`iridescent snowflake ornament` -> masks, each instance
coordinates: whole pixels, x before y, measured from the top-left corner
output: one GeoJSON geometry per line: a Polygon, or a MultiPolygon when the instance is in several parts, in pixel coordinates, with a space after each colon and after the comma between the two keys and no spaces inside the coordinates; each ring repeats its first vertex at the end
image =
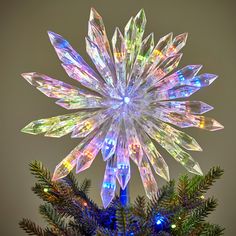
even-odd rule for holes
{"type": "Polygon", "coordinates": [[[146,18],[143,9],[136,16],[131,18],[125,27],[124,36],[117,27],[112,38],[112,48],[109,43],[101,16],[93,9],[91,9],[86,40],[86,49],[98,72],[92,69],[62,36],[52,32],[48,32],[50,40],[67,74],[81,84],[85,89],[79,88],[38,73],[27,73],[21,74],[25,79],[48,97],[57,99],[56,104],[69,110],[78,109],[78,112],[33,121],[21,131],[32,134],[44,134],[49,137],[61,137],[72,132],[72,138],[84,138],[75,149],[70,152],[67,157],[60,162],[55,169],[53,177],[55,181],[64,177],[75,167],[77,173],[89,168],[100,150],[106,165],[101,194],[104,206],[107,207],[115,195],[116,179],[124,190],[130,178],[130,158],[138,167],[147,196],[151,198],[157,191],[157,184],[152,172],[151,165],[157,174],[169,181],[169,171],[166,163],[153,141],[159,143],[170,155],[190,172],[200,175],[202,174],[199,164],[184,150],[201,151],[199,144],[191,137],[185,133],[169,125],[169,123],[181,128],[196,127],[212,131],[224,128],[215,120],[201,115],[213,108],[201,101],[191,101],[175,100],[189,97],[203,87],[210,85],[218,76],[211,74],[196,75],[202,67],[198,65],[189,65],[171,74],[169,73],[177,67],[182,55],[180,51],[186,43],[187,33],[173,37],[171,33],[161,38],[154,47],[154,34],[152,33],[143,39],[146,18]]]}

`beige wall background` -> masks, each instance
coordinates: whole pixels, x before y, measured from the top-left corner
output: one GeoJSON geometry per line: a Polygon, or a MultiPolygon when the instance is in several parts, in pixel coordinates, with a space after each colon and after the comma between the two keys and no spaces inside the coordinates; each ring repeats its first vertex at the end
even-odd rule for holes
{"type": "MultiPolygon", "coordinates": [[[[235,167],[236,163],[235,148],[235,96],[236,80],[235,75],[236,63],[236,6],[235,1],[226,0],[190,1],[184,0],[174,1],[148,0],[144,1],[136,0],[121,0],[117,1],[109,0],[90,1],[84,0],[52,0],[48,1],[44,0],[20,0],[1,0],[0,5],[0,33],[1,84],[0,88],[1,114],[0,118],[1,124],[1,169],[0,173],[1,181],[1,193],[0,236],[15,236],[26,235],[18,227],[18,221],[23,217],[28,217],[42,225],[43,223],[38,213],[38,207],[41,201],[29,190],[34,181],[28,170],[28,163],[32,160],[41,160],[52,172],[56,165],[79,141],[68,136],[58,139],[46,138],[42,136],[32,136],[20,133],[20,129],[32,120],[62,114],[67,112],[53,103],[55,102],[39,92],[20,77],[21,72],[37,71],[72,84],[77,84],[69,78],[61,67],[53,48],[49,42],[46,31],[51,30],[63,35],[91,65],[91,62],[86,54],[84,38],[87,32],[87,23],[90,7],[95,7],[103,17],[109,38],[111,37],[116,26],[123,28],[131,15],[135,15],[141,7],[145,9],[148,21],[145,35],[153,31],[156,39],[172,31],[176,34],[189,31],[188,41],[180,67],[190,64],[204,64],[202,71],[218,74],[219,78],[210,87],[203,89],[192,97],[192,100],[196,99],[204,101],[216,107],[208,114],[225,125],[225,130],[218,132],[210,132],[194,129],[187,129],[188,133],[196,138],[205,150],[201,153],[193,153],[193,157],[200,162],[203,172],[207,172],[210,167],[218,165],[225,169],[225,175],[214,187],[209,193],[219,199],[219,206],[214,214],[210,216],[210,221],[224,225],[227,229],[225,235],[232,236],[236,234],[235,215],[235,167]]],[[[92,188],[89,195],[101,205],[100,190],[104,169],[104,163],[99,155],[91,168],[78,176],[78,180],[82,180],[86,177],[92,179],[92,188]]],[[[145,194],[136,167],[132,166],[131,195],[132,200],[139,194],[145,194]]],[[[180,165],[172,160],[168,154],[161,150],[170,167],[172,178],[176,178],[186,171],[180,165]]],[[[157,179],[160,186],[164,184],[163,180],[157,179]]]]}

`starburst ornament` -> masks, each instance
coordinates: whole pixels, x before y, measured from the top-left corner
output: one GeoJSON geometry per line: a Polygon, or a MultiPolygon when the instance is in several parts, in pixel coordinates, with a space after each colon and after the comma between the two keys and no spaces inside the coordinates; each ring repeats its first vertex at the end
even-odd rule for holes
{"type": "Polygon", "coordinates": [[[21,130],[26,133],[37,134],[45,133],[46,137],[61,137],[72,132],[72,138],[84,138],[56,167],[53,177],[55,181],[64,177],[75,167],[77,173],[89,168],[100,150],[106,165],[101,194],[104,207],[108,206],[115,194],[116,184],[116,178],[123,190],[130,180],[130,158],[138,167],[147,196],[150,198],[157,193],[157,184],[152,172],[151,165],[157,174],[169,181],[169,170],[166,163],[153,141],[159,143],[170,155],[190,172],[196,174],[203,175],[199,165],[185,150],[201,151],[199,144],[191,137],[185,133],[169,125],[169,123],[181,128],[196,127],[212,131],[224,128],[215,120],[201,115],[213,108],[205,103],[198,101],[191,101],[175,100],[189,97],[203,87],[210,85],[218,77],[213,74],[203,74],[197,75],[202,65],[189,65],[171,74],[169,73],[177,67],[182,55],[180,51],[186,43],[187,33],[181,34],[175,37],[170,33],[159,40],[155,47],[153,32],[143,39],[146,18],[143,10],[129,20],[123,33],[116,27],[110,46],[101,16],[92,8],[88,24],[88,37],[86,37],[86,49],[97,70],[93,70],[62,36],[52,32],[48,32],[50,40],[67,74],[81,84],[83,88],[79,88],[35,72],[21,74],[25,79],[48,97],[57,99],[56,104],[70,110],[79,109],[77,112],[34,121],[21,130]]]}

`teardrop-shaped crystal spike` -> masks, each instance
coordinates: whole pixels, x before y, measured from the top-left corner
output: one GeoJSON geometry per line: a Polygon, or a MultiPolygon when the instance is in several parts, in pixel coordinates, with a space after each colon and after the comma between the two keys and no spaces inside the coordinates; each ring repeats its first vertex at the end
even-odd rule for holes
{"type": "Polygon", "coordinates": [[[91,40],[97,45],[102,48],[103,48],[104,53],[108,55],[109,56],[109,60],[112,61],[112,54],[110,48],[109,42],[107,37],[104,24],[102,18],[97,11],[93,8],[91,8],[89,20],[88,29],[88,35],[91,40]]]}
{"type": "Polygon", "coordinates": [[[144,79],[143,77],[140,77],[144,71],[145,65],[154,46],[154,36],[152,32],[151,34],[146,37],[143,41],[141,45],[134,64],[131,74],[129,78],[128,93],[130,93],[132,94],[142,83],[144,79]]]}
{"type": "Polygon", "coordinates": [[[55,124],[61,120],[57,117],[54,117],[50,118],[42,119],[30,122],[29,124],[22,129],[21,128],[21,132],[22,132],[35,135],[43,133],[47,131],[55,124]]]}
{"type": "Polygon", "coordinates": [[[155,124],[150,120],[152,119],[146,120],[143,117],[142,120],[138,120],[143,128],[151,138],[157,141],[172,157],[186,168],[189,172],[197,174],[202,175],[202,172],[197,162],[186,152],[181,149],[176,143],[172,141],[168,135],[164,132],[155,124]]]}
{"type": "Polygon", "coordinates": [[[182,57],[182,54],[176,54],[176,55],[169,57],[161,63],[153,73],[156,79],[156,83],[157,82],[169,73],[178,66],[179,63],[182,57]]]}
{"type": "Polygon", "coordinates": [[[156,121],[155,124],[159,127],[160,131],[163,131],[168,136],[176,143],[182,147],[183,147],[188,150],[197,151],[202,151],[202,149],[195,139],[189,135],[183,132],[178,130],[171,126],[165,123],[160,121],[156,121]]]}
{"type": "MultiPolygon", "coordinates": [[[[168,76],[164,78],[156,84],[157,89],[160,90],[167,90],[172,88],[176,86],[187,85],[191,85],[191,81],[201,68],[203,66],[199,65],[189,65],[185,67],[168,76]]],[[[193,84],[192,86],[194,86],[193,84]]]]}
{"type": "MultiPolygon", "coordinates": [[[[79,69],[83,72],[81,73],[86,73],[89,77],[94,79],[95,81],[98,80],[102,81],[98,74],[87,64],[84,60],[72,47],[61,35],[49,31],[48,34],[51,42],[59,58],[62,61],[64,69],[66,67],[64,66],[71,67],[69,66],[74,67],[79,69]]],[[[67,72],[70,77],[71,71],[71,69],[67,68],[66,72],[67,72]]]]}
{"type": "Polygon", "coordinates": [[[76,168],[76,173],[78,173],[90,167],[96,156],[102,147],[108,128],[110,125],[109,121],[106,121],[102,126],[96,133],[95,131],[89,136],[94,136],[91,140],[91,141],[88,140],[84,145],[76,150],[77,159],[76,168]],[[92,134],[95,133],[95,135],[92,134]]]}
{"type": "Polygon", "coordinates": [[[53,180],[57,180],[62,178],[69,174],[69,172],[73,169],[76,164],[77,160],[81,155],[81,150],[90,144],[91,140],[93,139],[96,132],[94,131],[79,143],[63,160],[56,166],[53,176],[53,180]]]}
{"type": "Polygon", "coordinates": [[[26,126],[21,130],[22,132],[36,135],[39,134],[53,130],[55,126],[61,124],[59,123],[64,122],[75,119],[78,121],[82,121],[81,120],[87,117],[87,114],[83,112],[80,113],[73,113],[65,115],[61,115],[54,117],[37,120],[32,122],[26,126]]]}
{"type": "Polygon", "coordinates": [[[114,118],[114,119],[111,125],[105,138],[101,152],[102,152],[103,160],[106,161],[114,155],[116,148],[118,136],[120,130],[120,126],[121,120],[119,116],[118,118],[114,118]]]}
{"type": "Polygon", "coordinates": [[[157,150],[152,141],[141,127],[140,127],[138,132],[140,141],[143,149],[145,153],[153,167],[156,173],[157,174],[163,178],[168,181],[170,180],[169,173],[169,169],[164,159],[161,155],[157,150]]]}
{"type": "Polygon", "coordinates": [[[188,84],[192,86],[201,87],[205,87],[211,85],[211,83],[213,83],[218,76],[217,75],[205,73],[195,77],[190,81],[189,82],[188,84]]]}
{"type": "Polygon", "coordinates": [[[129,181],[131,176],[130,169],[130,164],[128,151],[125,134],[122,129],[121,129],[118,140],[116,152],[117,162],[117,178],[120,185],[122,189],[125,189],[129,181]]]}
{"type": "Polygon", "coordinates": [[[103,99],[99,98],[100,97],[88,96],[89,97],[83,96],[73,96],[69,97],[61,98],[60,100],[56,101],[56,104],[69,110],[78,109],[84,109],[95,108],[99,108],[104,107],[103,103],[103,99]]]}
{"type": "Polygon", "coordinates": [[[214,131],[219,130],[224,128],[224,126],[214,119],[209,117],[199,116],[195,116],[194,118],[197,122],[197,127],[203,129],[211,131],[214,131]]]}
{"type": "Polygon", "coordinates": [[[100,126],[102,123],[108,119],[109,112],[107,111],[102,111],[104,112],[99,112],[99,113],[89,118],[78,123],[71,136],[73,138],[78,138],[87,136],[90,133],[96,128],[100,126]]]}
{"type": "Polygon", "coordinates": [[[145,66],[144,75],[150,74],[159,64],[162,61],[166,58],[166,56],[165,54],[167,50],[172,42],[172,39],[173,33],[170,33],[160,39],[155,47],[152,52],[148,59],[148,60],[145,66]]]}
{"type": "Polygon", "coordinates": [[[75,167],[76,163],[76,157],[70,153],[70,154],[57,165],[54,171],[53,178],[52,176],[52,181],[55,181],[60,179],[63,178],[69,174],[71,170],[75,167]]]}
{"type": "Polygon", "coordinates": [[[107,61],[104,57],[103,53],[97,45],[92,41],[88,38],[86,38],[86,50],[91,59],[99,72],[103,78],[109,86],[114,87],[114,81],[113,74],[107,63],[107,61]]]}
{"type": "Polygon", "coordinates": [[[118,28],[117,27],[112,38],[112,44],[114,57],[115,65],[117,80],[118,89],[122,95],[123,96],[124,96],[126,87],[126,59],[127,53],[126,49],[125,40],[123,36],[118,28]]]}
{"type": "Polygon", "coordinates": [[[124,36],[127,53],[126,55],[126,59],[127,63],[126,64],[127,78],[129,78],[129,75],[131,71],[135,58],[136,53],[135,44],[136,32],[136,28],[134,23],[134,19],[132,17],[128,22],[126,26],[125,27],[124,32],[124,36]]]}
{"type": "Polygon", "coordinates": [[[64,119],[60,119],[60,122],[59,122],[55,124],[46,132],[45,136],[48,137],[54,137],[58,138],[63,136],[73,131],[73,130],[76,126],[78,122],[80,122],[85,119],[88,118],[89,115],[86,113],[81,112],[79,113],[74,113],[69,115],[64,119]]]}
{"type": "Polygon", "coordinates": [[[137,132],[134,126],[132,119],[128,117],[127,113],[125,118],[126,122],[125,121],[125,126],[127,141],[128,149],[130,158],[135,162],[135,164],[139,166],[141,162],[143,154],[143,153],[140,142],[138,137],[137,132]]]}
{"type": "Polygon", "coordinates": [[[167,56],[173,55],[179,52],[185,45],[187,40],[188,34],[189,33],[182,33],[184,34],[177,35],[173,40],[172,45],[168,48],[167,52],[167,56]]]}
{"type": "Polygon", "coordinates": [[[202,114],[207,112],[213,109],[213,107],[203,102],[199,101],[165,101],[156,103],[155,104],[154,106],[159,107],[161,107],[168,110],[168,109],[179,113],[185,113],[198,114],[202,114]]]}
{"type": "Polygon", "coordinates": [[[32,85],[36,87],[36,88],[47,96],[53,98],[62,98],[66,97],[75,96],[82,94],[84,94],[84,91],[76,87],[58,80],[52,78],[46,75],[34,72],[30,72],[32,73],[23,73],[22,76],[25,79],[32,85]]]}
{"type": "Polygon", "coordinates": [[[147,21],[146,18],[145,14],[144,9],[141,9],[137,14],[134,19],[134,22],[136,26],[137,30],[137,36],[138,38],[141,37],[141,39],[145,30],[145,26],[147,21]]]}
{"type": "Polygon", "coordinates": [[[106,166],[104,177],[101,190],[101,196],[104,208],[107,208],[113,199],[115,195],[116,185],[116,170],[117,172],[116,164],[116,160],[112,158],[113,159],[108,160],[106,166]]]}
{"type": "Polygon", "coordinates": [[[156,181],[154,177],[150,166],[147,159],[146,155],[144,154],[141,164],[139,167],[139,170],[140,174],[143,184],[147,197],[150,199],[156,196],[157,196],[158,188],[156,181]]]}

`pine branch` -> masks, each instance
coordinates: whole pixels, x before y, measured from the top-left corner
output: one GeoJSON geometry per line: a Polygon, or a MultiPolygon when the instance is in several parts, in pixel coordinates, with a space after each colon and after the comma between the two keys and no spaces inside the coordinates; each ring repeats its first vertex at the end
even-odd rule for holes
{"type": "MultiPolygon", "coordinates": [[[[216,199],[212,198],[208,198],[210,199],[205,200],[203,205],[193,210],[190,214],[188,218],[184,221],[182,226],[183,230],[184,233],[190,232],[201,223],[203,223],[205,217],[206,217],[213,211],[214,211],[217,205],[217,203],[216,199]]],[[[184,235],[186,234],[182,234],[184,235]]]]}
{"type": "Polygon", "coordinates": [[[225,229],[222,227],[218,225],[206,223],[204,223],[203,226],[204,228],[202,232],[201,231],[201,236],[218,236],[223,235],[223,233],[225,229]]]}
{"type": "Polygon", "coordinates": [[[51,186],[52,184],[51,179],[51,175],[49,171],[45,168],[41,162],[34,160],[36,161],[33,161],[29,164],[31,173],[37,178],[39,182],[47,186],[51,186]]]}
{"type": "Polygon", "coordinates": [[[19,223],[20,228],[21,228],[29,235],[46,236],[45,232],[44,231],[41,227],[37,225],[33,222],[31,220],[27,219],[23,218],[25,219],[22,219],[19,223]]]}
{"type": "Polygon", "coordinates": [[[115,235],[113,231],[103,228],[99,227],[96,231],[96,236],[114,236],[115,235]]]}
{"type": "Polygon", "coordinates": [[[88,194],[89,190],[91,186],[91,180],[85,179],[81,184],[79,188],[80,190],[81,191],[85,193],[86,194],[88,194]]]}
{"type": "Polygon", "coordinates": [[[184,207],[186,204],[188,199],[187,192],[187,187],[189,184],[189,179],[187,175],[184,175],[179,178],[178,187],[178,200],[180,204],[180,205],[184,207]]]}
{"type": "Polygon", "coordinates": [[[197,176],[193,177],[191,181],[189,182],[188,189],[189,197],[192,198],[199,196],[207,192],[210,188],[215,182],[218,179],[223,175],[224,171],[219,167],[214,167],[210,169],[210,171],[204,176],[197,176]]]}
{"type": "Polygon", "coordinates": [[[144,219],[146,218],[146,200],[144,196],[138,196],[135,201],[133,207],[133,211],[134,215],[141,217],[144,219]]]}
{"type": "Polygon", "coordinates": [[[51,188],[49,191],[47,187],[45,192],[45,187],[41,184],[36,183],[34,187],[32,187],[32,191],[43,200],[48,202],[51,203],[58,203],[60,199],[59,198],[57,193],[51,191],[51,188]]]}
{"type": "Polygon", "coordinates": [[[147,207],[147,219],[149,219],[149,220],[156,214],[160,211],[167,214],[170,212],[173,212],[177,206],[178,202],[177,196],[175,190],[175,182],[172,180],[161,188],[158,193],[157,196],[158,197],[154,197],[148,202],[147,207]]]}
{"type": "Polygon", "coordinates": [[[81,191],[77,181],[75,177],[71,171],[67,176],[60,180],[60,182],[68,186],[75,195],[81,194],[81,191]]]}
{"type": "Polygon", "coordinates": [[[66,233],[66,225],[62,215],[55,210],[51,204],[45,203],[47,204],[41,205],[40,204],[39,211],[40,213],[43,217],[49,224],[50,225],[55,228],[60,232],[61,231],[62,233],[66,233]]]}
{"type": "Polygon", "coordinates": [[[121,234],[126,235],[127,231],[127,216],[125,210],[125,208],[121,206],[116,210],[116,211],[117,228],[118,228],[119,233],[123,233],[121,234]]]}

